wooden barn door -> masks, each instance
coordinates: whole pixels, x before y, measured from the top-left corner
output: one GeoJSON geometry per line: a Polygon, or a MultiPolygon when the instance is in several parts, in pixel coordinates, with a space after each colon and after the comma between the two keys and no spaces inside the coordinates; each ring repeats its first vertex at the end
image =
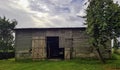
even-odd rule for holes
{"type": "Polygon", "coordinates": [[[46,50],[45,46],[46,48],[45,37],[33,37],[32,42],[32,56],[33,60],[36,59],[45,59],[46,57],[46,50]]]}

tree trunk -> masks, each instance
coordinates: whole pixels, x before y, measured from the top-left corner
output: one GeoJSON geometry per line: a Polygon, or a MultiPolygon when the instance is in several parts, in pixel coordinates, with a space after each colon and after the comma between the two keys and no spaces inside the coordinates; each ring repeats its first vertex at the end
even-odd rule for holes
{"type": "Polygon", "coordinates": [[[117,53],[117,51],[119,48],[118,49],[119,45],[118,47],[118,42],[117,38],[114,38],[114,44],[113,49],[114,47],[114,53],[117,53]]]}
{"type": "Polygon", "coordinates": [[[102,55],[99,48],[96,49],[98,56],[99,60],[103,63],[105,63],[105,60],[102,55]]]}

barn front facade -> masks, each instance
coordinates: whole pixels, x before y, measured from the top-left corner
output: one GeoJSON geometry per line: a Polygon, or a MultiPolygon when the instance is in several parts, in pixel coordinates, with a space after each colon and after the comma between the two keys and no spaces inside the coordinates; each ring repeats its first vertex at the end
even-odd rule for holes
{"type": "MultiPolygon", "coordinates": [[[[96,57],[96,53],[94,49],[90,45],[88,41],[89,36],[87,35],[85,31],[87,29],[84,27],[80,27],[76,28],[70,27],[72,28],[16,28],[15,31],[16,36],[15,43],[15,56],[16,60],[21,59],[31,59],[35,60],[39,59],[65,59],[78,58],[95,57],[96,57]]],[[[107,58],[109,58],[110,52],[109,54],[108,50],[110,50],[110,45],[107,49],[107,51],[106,50],[102,50],[101,53],[107,58]]]]}

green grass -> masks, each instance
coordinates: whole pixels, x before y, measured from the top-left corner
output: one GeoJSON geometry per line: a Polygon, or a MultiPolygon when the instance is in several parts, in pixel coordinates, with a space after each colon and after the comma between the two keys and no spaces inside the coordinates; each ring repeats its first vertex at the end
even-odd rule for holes
{"type": "MultiPolygon", "coordinates": [[[[66,61],[58,60],[60,61],[52,61],[48,60],[40,61],[32,61],[28,60],[20,61],[15,61],[14,59],[10,59],[8,60],[0,60],[0,70],[120,70],[120,59],[112,60],[107,60],[107,63],[105,64],[100,63],[98,60],[93,60],[89,59],[85,60],[81,59],[77,59],[66,61]]],[[[113,55],[117,58],[120,58],[120,55],[113,55]]]]}

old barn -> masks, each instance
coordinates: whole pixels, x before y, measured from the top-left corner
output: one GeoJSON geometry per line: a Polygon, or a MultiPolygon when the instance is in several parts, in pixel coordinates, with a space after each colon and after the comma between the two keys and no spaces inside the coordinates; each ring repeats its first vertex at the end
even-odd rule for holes
{"type": "MultiPolygon", "coordinates": [[[[85,29],[87,28],[83,27],[68,27],[64,28],[16,28],[15,31],[16,36],[15,41],[15,58],[18,59],[34,59],[32,60],[41,59],[63,59],[80,58],[84,58],[88,57],[93,58],[91,57],[96,57],[96,53],[95,51],[90,45],[88,41],[89,36],[86,34],[85,29]]],[[[104,50],[101,51],[101,53],[106,57],[104,58],[109,58],[110,56],[110,46],[104,50]]]]}

